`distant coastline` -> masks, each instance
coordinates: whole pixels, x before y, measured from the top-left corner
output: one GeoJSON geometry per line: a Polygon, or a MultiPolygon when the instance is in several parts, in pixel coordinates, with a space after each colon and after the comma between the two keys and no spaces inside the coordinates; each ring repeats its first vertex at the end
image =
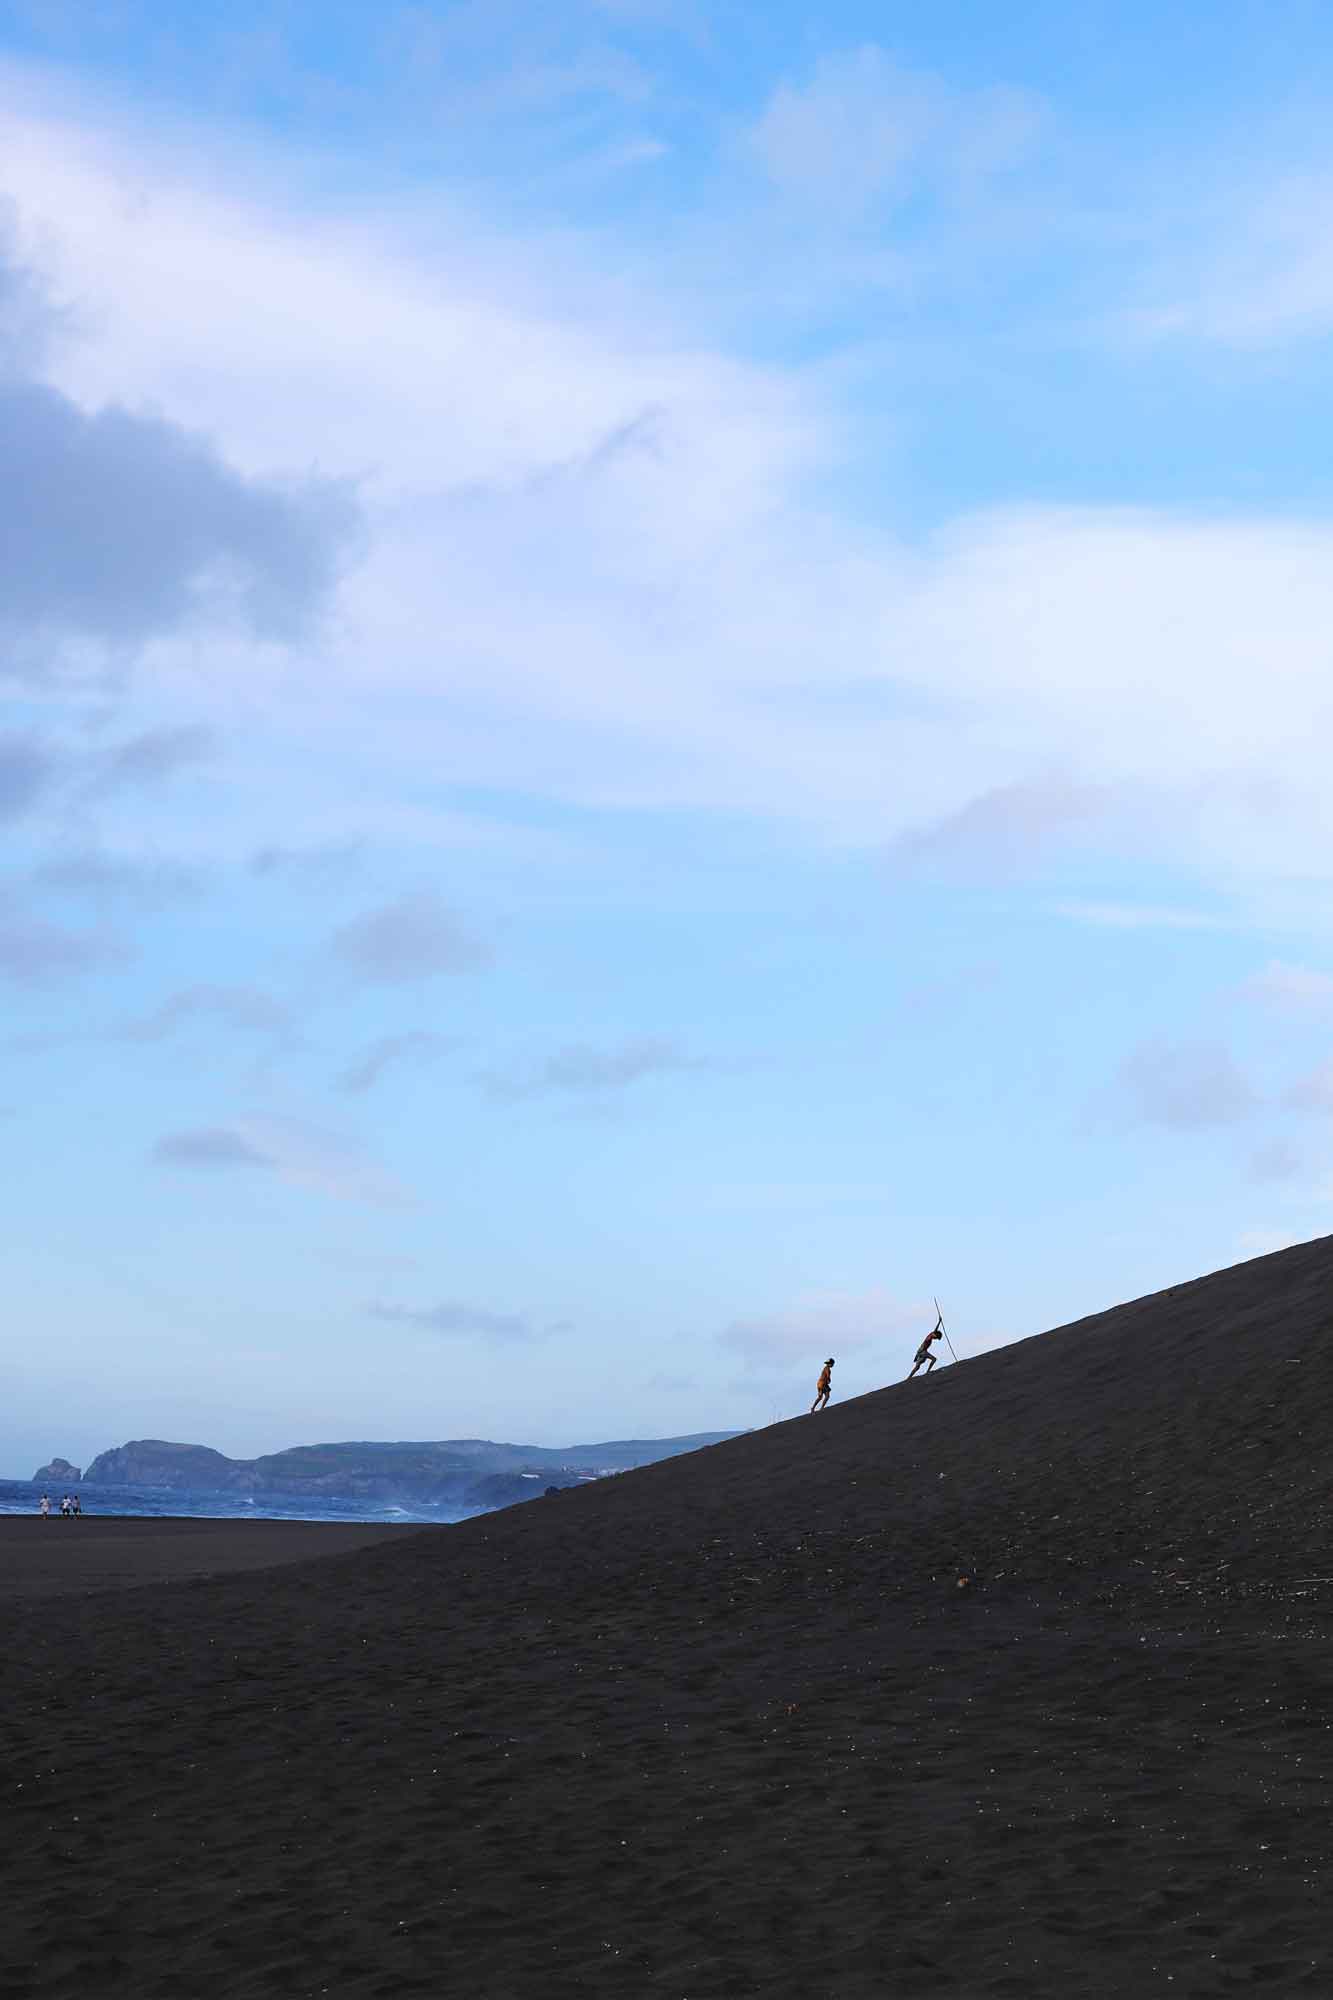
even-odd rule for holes
{"type": "MultiPolygon", "coordinates": [[[[256,1495],[106,1484],[74,1488],[81,1493],[83,1524],[109,1519],[317,1523],[415,1526],[450,1525],[472,1518],[472,1514],[443,1505],[383,1503],[368,1499],[290,1495],[256,1495]]],[[[55,1505],[67,1488],[46,1482],[25,1479],[0,1481],[0,1517],[39,1517],[41,1492],[47,1491],[55,1505]]],[[[80,1533],[53,1511],[54,1533],[80,1533]]]]}
{"type": "Polygon", "coordinates": [[[204,1517],[447,1521],[464,1519],[545,1495],[548,1489],[574,1485],[722,1442],[736,1432],[712,1432],[658,1440],[614,1440],[556,1448],[474,1439],[415,1442],[345,1442],[300,1446],[250,1459],[234,1459],[204,1445],[140,1438],[97,1455],[82,1473],[71,1461],[55,1456],[28,1480],[0,1481],[0,1512],[28,1512],[40,1484],[79,1486],[86,1506],[99,1513],[195,1514],[204,1517]]]}

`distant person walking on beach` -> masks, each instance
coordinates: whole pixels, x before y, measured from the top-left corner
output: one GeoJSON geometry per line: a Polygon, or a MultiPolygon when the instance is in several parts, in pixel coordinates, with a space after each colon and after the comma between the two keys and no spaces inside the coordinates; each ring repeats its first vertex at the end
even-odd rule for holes
{"type": "Polygon", "coordinates": [[[51,1502],[48,1494],[44,1493],[41,1497],[39,1508],[42,1519],[49,1519],[51,1508],[51,1502]]]}
{"type": "Polygon", "coordinates": [[[942,1322],[939,1322],[934,1330],[926,1336],[915,1354],[913,1366],[907,1379],[912,1379],[920,1368],[925,1367],[928,1373],[936,1366],[937,1357],[932,1351],[932,1343],[937,1342],[942,1336],[942,1322]]]}
{"type": "Polygon", "coordinates": [[[72,1506],[71,1510],[74,1518],[81,1518],[82,1509],[80,1495],[76,1493],[72,1498],[72,1506]]]}
{"type": "Polygon", "coordinates": [[[831,1372],[835,1361],[830,1357],[825,1363],[818,1378],[816,1399],[811,1408],[811,1414],[826,1407],[831,1394],[831,1372]]]}

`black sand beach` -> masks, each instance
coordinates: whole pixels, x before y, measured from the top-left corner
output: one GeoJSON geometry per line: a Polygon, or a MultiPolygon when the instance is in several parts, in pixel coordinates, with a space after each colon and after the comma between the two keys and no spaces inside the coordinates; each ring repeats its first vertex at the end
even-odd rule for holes
{"type": "Polygon", "coordinates": [[[0,1989],[9,2000],[110,1993],[138,1996],[629,1996],[1103,1996],[1333,1993],[1328,1921],[1333,1824],[1333,1563],[1328,1550],[1333,1242],[1324,1240],[1128,1305],[1047,1336],[703,1452],[451,1528],[422,1532],[236,1523],[5,1523],[0,1555],[6,1626],[3,1711],[8,1915],[0,1940],[0,1989]]]}
{"type": "Polygon", "coordinates": [[[97,1514],[95,1501],[79,1521],[0,1516],[0,1584],[5,1600],[43,1598],[197,1580],[242,1571],[271,1568],[364,1547],[378,1546],[403,1534],[402,1527],[370,1524],[237,1519],[116,1517],[97,1514]]]}

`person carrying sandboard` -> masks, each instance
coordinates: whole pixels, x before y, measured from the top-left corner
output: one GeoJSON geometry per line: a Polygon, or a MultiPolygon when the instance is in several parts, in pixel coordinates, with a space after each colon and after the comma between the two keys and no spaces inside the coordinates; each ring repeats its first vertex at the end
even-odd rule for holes
{"type": "Polygon", "coordinates": [[[925,1337],[915,1354],[913,1366],[907,1379],[912,1379],[920,1368],[924,1366],[928,1374],[935,1367],[937,1358],[932,1349],[932,1343],[939,1341],[942,1336],[943,1327],[942,1318],[937,1321],[935,1329],[925,1337]]]}

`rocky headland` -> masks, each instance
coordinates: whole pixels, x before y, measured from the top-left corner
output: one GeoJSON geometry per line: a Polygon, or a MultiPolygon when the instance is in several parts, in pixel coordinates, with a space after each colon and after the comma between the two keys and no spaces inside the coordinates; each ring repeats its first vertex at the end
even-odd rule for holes
{"type": "Polygon", "coordinates": [[[733,1433],[720,1432],[656,1440],[622,1440],[562,1447],[545,1447],[472,1439],[425,1442],[347,1442],[300,1446],[250,1459],[233,1459],[207,1446],[153,1439],[135,1440],[97,1455],[83,1476],[85,1486],[135,1486],[203,1493],[361,1500],[393,1505],[436,1505],[462,1512],[483,1512],[542,1495],[548,1487],[570,1486],[598,1476],[629,1470],[721,1441],[733,1433]]]}
{"type": "Polygon", "coordinates": [[[81,1482],[82,1474],[80,1468],[63,1457],[55,1456],[46,1464],[38,1468],[32,1476],[33,1483],[67,1483],[76,1484],[81,1482]]]}

